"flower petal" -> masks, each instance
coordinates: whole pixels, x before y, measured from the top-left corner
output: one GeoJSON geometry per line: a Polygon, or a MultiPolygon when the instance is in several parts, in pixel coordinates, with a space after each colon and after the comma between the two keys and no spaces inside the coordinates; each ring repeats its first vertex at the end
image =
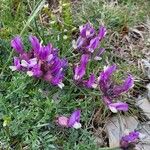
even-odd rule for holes
{"type": "Polygon", "coordinates": [[[22,41],[20,36],[16,36],[16,37],[12,39],[11,44],[11,46],[15,49],[17,53],[22,54],[24,53],[24,50],[22,41]]]}
{"type": "Polygon", "coordinates": [[[95,31],[91,24],[89,23],[86,24],[80,27],[80,35],[84,38],[88,38],[92,37],[95,33],[95,31]]]}
{"type": "Polygon", "coordinates": [[[88,88],[96,88],[97,86],[95,78],[95,75],[93,74],[91,74],[88,80],[83,81],[83,84],[88,88]]]}
{"type": "Polygon", "coordinates": [[[28,61],[29,67],[32,67],[36,65],[38,60],[36,59],[38,58],[33,58],[28,61]]]}
{"type": "Polygon", "coordinates": [[[86,43],[86,39],[81,37],[80,35],[79,37],[74,45],[75,50],[76,49],[79,49],[83,47],[86,43]]]}
{"type": "Polygon", "coordinates": [[[105,36],[106,34],[106,28],[103,26],[102,25],[99,29],[99,33],[98,34],[100,42],[105,36]]]}
{"type": "Polygon", "coordinates": [[[91,39],[89,46],[87,46],[88,51],[92,53],[93,53],[96,48],[98,48],[100,42],[98,37],[94,37],[96,38],[91,39]]]}
{"type": "Polygon", "coordinates": [[[74,126],[76,122],[80,122],[81,110],[78,109],[74,111],[69,118],[68,123],[69,128],[70,127],[74,126]]]}
{"type": "Polygon", "coordinates": [[[40,66],[38,64],[36,65],[29,71],[27,71],[27,73],[29,76],[40,77],[42,76],[43,72],[41,70],[40,66]]]}
{"type": "Polygon", "coordinates": [[[134,86],[134,80],[132,76],[130,74],[127,79],[126,79],[122,85],[114,87],[113,92],[115,96],[117,96],[124,92],[126,92],[134,86]]]}
{"type": "Polygon", "coordinates": [[[128,111],[128,104],[123,102],[119,102],[115,103],[112,103],[108,105],[111,110],[114,108],[114,109],[122,111],[128,111]]]}
{"type": "Polygon", "coordinates": [[[29,39],[31,43],[33,49],[36,55],[38,55],[40,51],[41,45],[37,37],[35,36],[31,36],[33,35],[29,36],[29,39]]]}
{"type": "Polygon", "coordinates": [[[78,129],[82,127],[81,123],[77,122],[75,122],[75,125],[74,123],[73,128],[78,129]]]}
{"type": "Polygon", "coordinates": [[[58,117],[56,121],[58,124],[59,125],[63,127],[68,127],[68,121],[69,119],[68,118],[64,116],[59,116],[61,117],[58,117]]]}
{"type": "Polygon", "coordinates": [[[120,144],[121,148],[127,148],[128,147],[130,143],[137,144],[135,143],[139,141],[138,140],[140,137],[140,133],[137,131],[133,131],[131,132],[127,135],[123,136],[120,141],[120,144]]]}
{"type": "Polygon", "coordinates": [[[74,70],[74,80],[79,80],[85,75],[86,67],[87,64],[89,59],[89,55],[85,54],[84,54],[81,56],[80,65],[77,65],[74,70]]]}
{"type": "Polygon", "coordinates": [[[108,66],[105,68],[104,69],[100,74],[99,79],[98,77],[100,88],[101,89],[103,93],[108,93],[106,92],[110,89],[111,81],[111,75],[112,75],[115,70],[116,72],[116,65],[111,65],[113,66],[108,66]]]}

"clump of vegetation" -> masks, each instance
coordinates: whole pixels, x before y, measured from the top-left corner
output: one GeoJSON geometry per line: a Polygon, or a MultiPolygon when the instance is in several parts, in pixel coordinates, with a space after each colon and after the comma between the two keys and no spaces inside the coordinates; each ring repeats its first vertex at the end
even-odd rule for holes
{"type": "MultiPolygon", "coordinates": [[[[141,72],[137,67],[137,65],[117,56],[112,49],[114,42],[112,42],[112,34],[120,34],[128,32],[128,28],[145,20],[149,11],[148,7],[149,2],[134,1],[130,0],[113,2],[94,0],[86,0],[74,2],[70,2],[69,0],[59,1],[55,7],[51,7],[47,1],[33,0],[29,1],[23,0],[2,0],[0,10],[1,15],[0,28],[0,103],[0,124],[1,128],[0,137],[0,149],[63,149],[67,150],[72,149],[97,149],[97,145],[95,141],[95,137],[93,133],[99,126],[103,128],[107,119],[114,113],[118,112],[125,115],[130,113],[138,115],[138,111],[134,105],[133,101],[137,90],[141,89],[141,72]],[[135,87],[126,94],[120,97],[123,101],[115,102],[114,99],[119,97],[122,92],[127,92],[133,85],[133,76],[135,80],[135,87]],[[130,74],[126,80],[121,85],[121,80],[125,74],[130,74]],[[14,55],[13,46],[18,56],[14,58],[14,63],[12,66],[12,60],[14,55]],[[31,46],[27,40],[28,35],[35,34],[36,36],[30,36],[31,46]],[[116,73],[113,78],[109,78],[115,69],[116,73]],[[115,65],[109,66],[115,63],[119,68],[118,72],[115,65]],[[98,33],[96,31],[101,24],[98,33]],[[103,70],[104,65],[108,67],[103,70]],[[44,82],[38,78],[48,81],[44,82]],[[80,26],[80,31],[76,29],[80,26]],[[21,42],[20,35],[24,43],[21,42]],[[101,118],[97,122],[96,118],[101,118]],[[45,45],[50,42],[53,46],[51,44],[45,45]]],[[[140,133],[135,131],[123,136],[120,140],[121,147],[127,147],[131,144],[136,144],[140,138],[140,133]]],[[[108,146],[107,137],[105,142],[101,147],[108,146]]],[[[106,134],[103,130],[103,137],[106,134]]]]}

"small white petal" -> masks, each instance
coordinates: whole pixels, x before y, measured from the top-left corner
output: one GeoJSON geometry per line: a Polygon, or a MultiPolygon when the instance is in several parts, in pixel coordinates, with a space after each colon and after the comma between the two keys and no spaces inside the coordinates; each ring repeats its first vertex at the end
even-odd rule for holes
{"type": "Polygon", "coordinates": [[[36,65],[37,63],[37,58],[32,58],[34,59],[30,59],[29,62],[29,67],[32,67],[36,65]]]}
{"type": "Polygon", "coordinates": [[[92,54],[94,51],[94,49],[90,48],[87,50],[90,51],[92,54]]]}
{"type": "Polygon", "coordinates": [[[75,75],[74,78],[76,80],[77,80],[81,77],[79,75],[75,75]]]}
{"type": "Polygon", "coordinates": [[[141,139],[143,139],[147,136],[145,134],[139,133],[139,138],[141,139]]]}
{"type": "Polygon", "coordinates": [[[113,113],[117,113],[118,111],[115,107],[109,106],[109,108],[113,113]]]}
{"type": "Polygon", "coordinates": [[[17,69],[17,67],[15,66],[9,66],[9,67],[12,71],[16,71],[17,69]]]}
{"type": "Polygon", "coordinates": [[[58,86],[58,87],[62,89],[64,86],[64,84],[63,83],[59,83],[58,86]]]}
{"type": "Polygon", "coordinates": [[[130,89],[134,87],[134,83],[130,88],[130,89]]]}
{"type": "Polygon", "coordinates": [[[101,77],[100,76],[97,78],[98,82],[100,81],[101,77]]]}
{"type": "Polygon", "coordinates": [[[75,40],[73,40],[72,43],[72,47],[75,49],[77,49],[77,45],[75,40]]]}
{"type": "Polygon", "coordinates": [[[35,63],[33,64],[37,63],[37,58],[34,58],[29,60],[30,63],[35,63]]]}
{"type": "Polygon", "coordinates": [[[102,58],[97,56],[93,59],[96,60],[101,60],[102,58]]]}
{"type": "Polygon", "coordinates": [[[53,54],[50,54],[47,59],[47,61],[51,61],[53,57],[53,54]]]}
{"type": "Polygon", "coordinates": [[[21,66],[25,67],[29,67],[27,66],[29,65],[27,61],[23,60],[21,60],[21,66]]]}
{"type": "Polygon", "coordinates": [[[73,128],[78,129],[82,127],[81,123],[77,122],[75,122],[75,125],[74,123],[73,128]]]}
{"type": "Polygon", "coordinates": [[[86,36],[89,36],[91,33],[88,29],[86,32],[86,36]]]}
{"type": "Polygon", "coordinates": [[[33,72],[31,71],[27,71],[27,75],[29,76],[33,76],[33,72]]]}
{"type": "Polygon", "coordinates": [[[104,66],[104,72],[110,67],[108,66],[104,66]]]}
{"type": "Polygon", "coordinates": [[[127,135],[131,132],[127,129],[124,130],[124,135],[127,135]]]}
{"type": "Polygon", "coordinates": [[[95,88],[97,87],[97,84],[93,84],[92,87],[95,88]]]}
{"type": "Polygon", "coordinates": [[[82,24],[80,27],[79,25],[79,29],[81,32],[84,26],[82,24]]]}

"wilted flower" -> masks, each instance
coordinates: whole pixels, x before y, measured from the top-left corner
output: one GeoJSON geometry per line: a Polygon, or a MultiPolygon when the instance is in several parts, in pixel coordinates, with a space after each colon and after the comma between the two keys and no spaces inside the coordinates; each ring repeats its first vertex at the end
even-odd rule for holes
{"type": "Polygon", "coordinates": [[[80,27],[80,35],[77,40],[78,41],[74,42],[73,47],[79,51],[80,52],[86,54],[90,54],[92,56],[94,52],[96,52],[96,56],[94,56],[98,58],[102,53],[103,53],[105,49],[100,48],[99,47],[100,45],[101,40],[105,37],[106,33],[106,28],[104,26],[100,26],[98,33],[96,33],[95,29],[93,27],[90,23],[88,23],[80,27]],[[99,49],[99,50],[95,50],[97,49],[99,48],[99,49]]]}
{"type": "Polygon", "coordinates": [[[127,135],[123,136],[120,141],[120,147],[124,149],[127,149],[131,144],[134,145],[138,142],[138,140],[140,137],[140,133],[137,131],[133,131],[131,132],[127,135]]]}
{"type": "Polygon", "coordinates": [[[61,116],[57,118],[56,123],[57,121],[57,124],[63,127],[71,128],[75,128],[76,129],[81,128],[80,118],[81,114],[81,110],[78,109],[76,110],[72,113],[70,117],[61,116]]]}
{"type": "Polygon", "coordinates": [[[111,78],[112,75],[115,70],[116,72],[116,65],[111,65],[113,66],[109,66],[105,68],[104,69],[100,74],[99,79],[98,78],[99,82],[100,88],[103,94],[103,99],[105,103],[109,108],[112,112],[117,112],[119,110],[123,111],[127,111],[128,110],[128,106],[127,103],[119,102],[113,102],[113,99],[118,97],[119,96],[124,92],[126,92],[131,88],[134,86],[134,81],[132,76],[130,75],[126,78],[122,84],[123,85],[115,85],[111,78]]]}
{"type": "Polygon", "coordinates": [[[29,76],[33,76],[38,78],[42,78],[52,84],[55,85],[59,86],[61,89],[64,85],[62,82],[64,78],[64,70],[67,66],[67,62],[66,59],[62,59],[58,57],[58,50],[51,45],[50,43],[45,46],[40,43],[37,37],[33,36],[30,36],[29,39],[31,43],[32,47],[31,51],[29,52],[24,52],[23,45],[21,38],[18,36],[11,41],[11,45],[19,54],[19,56],[18,57],[14,57],[14,65],[9,67],[12,71],[16,71],[15,70],[26,72],[29,76]]]}

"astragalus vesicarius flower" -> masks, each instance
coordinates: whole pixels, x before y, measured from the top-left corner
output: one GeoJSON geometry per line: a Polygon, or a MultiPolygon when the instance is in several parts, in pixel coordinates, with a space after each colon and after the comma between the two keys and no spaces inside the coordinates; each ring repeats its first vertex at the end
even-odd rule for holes
{"type": "Polygon", "coordinates": [[[56,123],[61,126],[63,127],[70,128],[75,128],[76,129],[81,128],[80,118],[81,114],[81,110],[79,109],[76,110],[72,113],[70,117],[61,116],[57,118],[56,123]]]}
{"type": "Polygon", "coordinates": [[[85,80],[83,80],[83,76],[84,76],[86,72],[86,68],[89,60],[89,55],[87,54],[83,54],[81,57],[81,59],[79,64],[75,66],[74,71],[74,80],[79,84],[84,86],[88,88],[96,88],[96,79],[93,73],[90,75],[89,79],[85,80]]]}
{"type": "Polygon", "coordinates": [[[128,109],[128,104],[123,102],[114,102],[113,99],[117,98],[119,96],[123,93],[128,91],[128,90],[134,86],[134,81],[132,76],[130,75],[128,75],[128,76],[121,85],[117,85],[112,81],[111,77],[114,71],[115,73],[116,69],[116,65],[112,65],[112,66],[105,67],[103,71],[100,73],[99,80],[98,78],[100,88],[103,94],[103,100],[107,106],[108,106],[111,111],[115,113],[119,110],[123,111],[127,111],[128,109]]]}
{"type": "Polygon", "coordinates": [[[32,48],[31,51],[27,52],[25,52],[21,38],[18,36],[11,41],[11,45],[14,49],[19,55],[18,57],[14,57],[14,62],[13,66],[9,66],[12,71],[20,71],[25,72],[30,76],[31,76],[44,79],[45,80],[53,85],[58,85],[61,89],[64,85],[62,82],[64,78],[64,70],[67,66],[67,62],[66,59],[63,59],[59,58],[58,53],[58,49],[54,48],[53,48],[52,44],[48,43],[47,45],[43,45],[41,44],[36,36],[30,36],[29,39],[31,43],[32,48]]]}
{"type": "Polygon", "coordinates": [[[100,48],[100,44],[102,39],[105,37],[106,33],[106,28],[104,26],[100,26],[99,29],[98,34],[90,23],[88,23],[80,27],[80,34],[76,42],[74,42],[73,47],[83,54],[90,54],[90,56],[94,55],[96,60],[97,59],[98,59],[102,53],[103,53],[105,49],[104,48],[100,48]]]}
{"type": "Polygon", "coordinates": [[[128,149],[132,143],[133,146],[136,146],[134,145],[138,142],[138,138],[139,140],[142,135],[140,135],[142,134],[137,131],[133,131],[128,134],[122,137],[120,141],[120,147],[123,149],[128,149]]]}
{"type": "Polygon", "coordinates": [[[86,69],[87,64],[89,60],[89,55],[85,54],[84,53],[81,57],[80,64],[76,65],[74,69],[74,80],[81,80],[84,75],[85,75],[86,69]]]}

